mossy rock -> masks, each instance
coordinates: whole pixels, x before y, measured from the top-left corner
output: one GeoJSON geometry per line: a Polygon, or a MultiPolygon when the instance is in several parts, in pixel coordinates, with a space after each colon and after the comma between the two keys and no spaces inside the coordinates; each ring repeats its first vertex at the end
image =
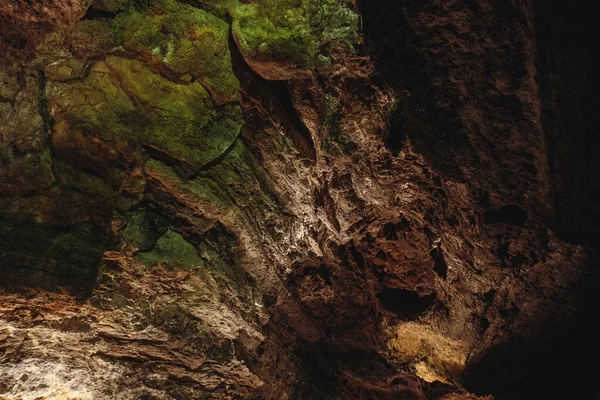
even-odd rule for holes
{"type": "Polygon", "coordinates": [[[229,10],[234,18],[232,29],[238,46],[253,69],[267,79],[296,79],[301,69],[331,66],[325,47],[343,45],[350,50],[358,39],[358,15],[352,11],[350,0],[259,0],[248,4],[239,4],[229,10]]]}
{"type": "Polygon", "coordinates": [[[209,92],[218,105],[239,99],[239,82],[233,73],[229,45],[229,27],[228,23],[204,10],[170,0],[153,1],[142,10],[132,6],[125,12],[118,15],[113,22],[113,29],[120,37],[124,49],[145,59],[161,63],[177,74],[179,78],[189,77],[193,80],[199,80],[209,92]]]}
{"type": "Polygon", "coordinates": [[[105,18],[88,20],[81,20],[76,23],[68,35],[68,44],[75,54],[82,57],[102,56],[118,46],[120,37],[113,29],[112,20],[105,18]]]}
{"type": "Polygon", "coordinates": [[[280,200],[277,194],[274,183],[261,164],[241,140],[237,140],[231,147],[226,157],[222,161],[204,172],[199,176],[208,178],[215,182],[225,192],[227,197],[235,200],[235,204],[242,209],[249,209],[261,213],[270,210],[280,211],[280,200]]]}
{"type": "MultiPolygon", "coordinates": [[[[176,81],[199,81],[207,89],[215,103],[220,105],[240,99],[240,84],[233,72],[231,57],[229,50],[229,23],[205,10],[173,0],[97,0],[91,7],[108,12],[106,17],[79,20],[70,30],[50,33],[37,48],[35,65],[43,66],[61,59],[75,56],[86,60],[103,57],[108,54],[125,52],[128,57],[139,59],[156,66],[176,81]]],[[[225,8],[216,1],[211,1],[207,8],[216,10],[225,17],[225,8]]]]}
{"type": "Polygon", "coordinates": [[[90,20],[86,19],[81,20],[76,23],[69,29],[54,31],[46,35],[37,47],[35,57],[31,65],[32,67],[43,68],[47,65],[54,62],[76,56],[82,59],[102,58],[120,45],[120,35],[113,28],[111,19],[104,18],[90,20]]]}
{"type": "Polygon", "coordinates": [[[74,58],[68,58],[66,59],[61,59],[47,65],[44,69],[44,73],[47,79],[59,81],[68,81],[83,78],[85,73],[86,65],[84,62],[74,58]]]}
{"type": "Polygon", "coordinates": [[[40,114],[40,107],[38,102],[39,90],[38,82],[33,73],[25,77],[25,85],[21,88],[17,80],[18,71],[14,68],[8,68],[0,73],[0,97],[6,98],[8,102],[0,102],[0,194],[6,195],[15,194],[26,194],[43,190],[48,188],[54,183],[51,155],[46,142],[43,119],[40,114]]]}
{"type": "Polygon", "coordinates": [[[136,257],[143,263],[148,266],[165,265],[170,267],[189,268],[199,268],[204,266],[204,263],[197,254],[196,250],[192,244],[188,242],[178,233],[168,229],[156,242],[151,251],[138,253],[136,257]]]}
{"type": "Polygon", "coordinates": [[[150,251],[159,238],[165,233],[168,228],[168,221],[159,215],[141,208],[135,211],[131,216],[126,226],[121,233],[122,236],[125,241],[141,251],[150,251]]]}
{"type": "Polygon", "coordinates": [[[238,105],[230,104],[220,107],[214,106],[203,86],[196,82],[188,84],[174,83],[153,72],[142,62],[110,56],[94,65],[85,79],[71,82],[49,82],[47,88],[49,111],[56,122],[55,128],[59,137],[67,138],[71,135],[77,135],[97,137],[107,142],[117,143],[124,141],[135,147],[145,147],[157,150],[174,159],[188,164],[194,168],[199,168],[220,156],[238,136],[241,126],[241,111],[238,105]]]}
{"type": "MultiPolygon", "coordinates": [[[[0,61],[0,98],[8,100],[13,100],[16,96],[20,89],[18,79],[17,77],[19,72],[17,65],[9,64],[5,64],[0,61]]],[[[0,118],[0,122],[2,121],[0,118]]]]}

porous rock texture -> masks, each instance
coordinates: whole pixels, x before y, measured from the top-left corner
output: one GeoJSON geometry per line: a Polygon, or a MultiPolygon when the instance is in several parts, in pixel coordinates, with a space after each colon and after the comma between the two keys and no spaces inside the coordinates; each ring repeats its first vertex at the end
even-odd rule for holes
{"type": "Polygon", "coordinates": [[[591,13],[578,1],[406,0],[179,0],[0,0],[0,399],[592,399],[597,393],[597,373],[589,364],[600,356],[597,304],[600,185],[597,174],[597,66],[590,55],[598,44],[591,13]]]}

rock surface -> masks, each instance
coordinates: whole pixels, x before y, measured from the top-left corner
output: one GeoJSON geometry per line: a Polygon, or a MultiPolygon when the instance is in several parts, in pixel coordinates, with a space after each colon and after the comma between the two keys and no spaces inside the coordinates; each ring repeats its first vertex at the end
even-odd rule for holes
{"type": "Polygon", "coordinates": [[[595,64],[590,56],[597,42],[591,18],[583,6],[531,1],[498,3],[486,0],[429,1],[273,0],[161,0],[30,1],[0,0],[0,399],[468,399],[593,398],[598,391],[596,373],[586,365],[600,355],[600,320],[597,316],[599,191],[595,64]]]}

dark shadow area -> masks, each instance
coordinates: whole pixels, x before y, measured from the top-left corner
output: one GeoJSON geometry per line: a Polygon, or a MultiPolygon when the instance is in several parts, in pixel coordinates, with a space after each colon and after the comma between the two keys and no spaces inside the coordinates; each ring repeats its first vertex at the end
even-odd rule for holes
{"type": "Polygon", "coordinates": [[[445,260],[442,250],[438,247],[436,247],[431,250],[429,254],[432,258],[434,262],[434,272],[443,279],[447,278],[448,267],[445,260]]]}
{"type": "Polygon", "coordinates": [[[435,301],[435,294],[426,295],[421,297],[418,293],[411,291],[399,289],[384,288],[381,292],[376,295],[383,308],[397,315],[402,319],[414,319],[429,308],[435,301]]]}
{"type": "Polygon", "coordinates": [[[398,155],[398,154],[402,149],[405,137],[403,116],[401,110],[395,110],[390,118],[389,123],[387,135],[385,143],[388,148],[394,155],[398,155]]]}
{"type": "Polygon", "coordinates": [[[316,158],[316,152],[310,132],[304,123],[300,118],[292,102],[288,87],[288,83],[284,81],[267,81],[269,89],[274,93],[277,100],[294,126],[296,130],[301,136],[305,142],[304,147],[307,147],[304,150],[308,152],[310,159],[314,161],[316,158]]]}
{"type": "Polygon", "coordinates": [[[586,288],[585,302],[574,323],[563,327],[561,332],[547,332],[548,339],[543,342],[520,342],[516,340],[493,348],[478,362],[468,365],[466,375],[467,379],[466,386],[468,390],[481,394],[493,394],[497,400],[563,399],[592,400],[599,393],[597,360],[600,356],[600,343],[598,339],[600,331],[600,315],[597,311],[600,306],[600,275],[597,273],[586,288]]]}
{"type": "Polygon", "coordinates": [[[458,121],[454,110],[437,106],[436,91],[431,80],[426,61],[418,51],[419,38],[406,19],[406,9],[420,7],[419,2],[410,1],[402,2],[391,0],[373,0],[360,2],[366,50],[375,64],[376,74],[373,79],[374,83],[390,87],[398,94],[398,100],[388,119],[388,132],[384,132],[386,147],[396,156],[402,148],[407,137],[415,148],[439,174],[455,181],[463,181],[464,177],[457,161],[457,153],[463,159],[469,159],[472,164],[476,162],[469,143],[458,121]]]}
{"type": "Polygon", "coordinates": [[[383,226],[383,234],[384,238],[391,241],[396,240],[398,240],[397,229],[395,224],[393,223],[388,223],[383,226]]]}
{"type": "Polygon", "coordinates": [[[85,20],[90,20],[106,18],[104,19],[110,19],[116,16],[117,12],[113,12],[104,10],[100,10],[92,7],[89,7],[82,19],[85,20]]]}
{"type": "MultiPolygon", "coordinates": [[[[366,48],[376,67],[375,83],[395,89],[399,101],[389,118],[386,145],[395,155],[408,140],[442,179],[465,182],[462,170],[469,178],[468,185],[488,187],[495,200],[504,196],[504,207],[490,209],[490,194],[486,193],[479,201],[485,223],[519,226],[540,221],[533,203],[523,207],[526,193],[545,187],[552,191],[554,216],[543,216],[545,222],[563,239],[595,249],[600,241],[600,105],[598,72],[600,64],[595,54],[600,43],[594,16],[585,2],[535,1],[531,10],[508,4],[467,0],[452,2],[374,0],[361,2],[366,48]],[[521,39],[536,48],[534,73],[539,92],[529,105],[517,93],[529,73],[523,60],[533,55],[520,43],[521,39]],[[523,133],[523,121],[531,120],[530,107],[541,103],[542,133],[519,155],[512,149],[532,138],[523,133]],[[533,19],[535,36],[516,31],[524,17],[533,19]],[[548,161],[551,183],[543,174],[544,163],[534,162],[540,151],[548,161]],[[494,74],[502,75],[509,90],[498,94],[494,74]],[[477,38],[489,36],[494,49],[482,48],[477,38]],[[457,114],[465,106],[478,110],[471,114],[457,114]],[[495,123],[503,129],[491,129],[484,125],[495,123]],[[452,18],[448,11],[455,12],[465,18],[452,18]],[[547,147],[535,148],[540,141],[547,142],[547,147]]],[[[524,342],[513,336],[468,366],[466,388],[482,394],[493,394],[498,400],[541,399],[600,399],[596,363],[600,353],[599,283],[597,278],[591,279],[587,288],[572,288],[577,294],[588,293],[574,323],[562,326],[554,332],[543,326],[530,334],[537,339],[524,342]]],[[[415,310],[422,309],[415,292],[410,299],[388,288],[377,295],[383,307],[393,312],[401,310],[401,304],[413,304],[415,310]]],[[[509,255],[510,241],[504,241],[494,251],[507,265],[524,268],[537,262],[524,254],[509,255]]],[[[595,275],[599,265],[597,255],[590,255],[591,265],[580,265],[581,270],[595,275]]],[[[444,267],[437,252],[431,252],[435,267],[443,274],[444,267]]],[[[484,331],[490,327],[490,321],[482,317],[479,328],[484,331]]],[[[447,223],[456,226],[457,218],[451,215],[447,223]]],[[[476,219],[468,216],[471,226],[478,226],[476,219]]]]}
{"type": "Polygon", "coordinates": [[[336,378],[337,372],[336,365],[340,360],[340,355],[331,344],[324,340],[319,340],[317,342],[294,351],[294,355],[300,359],[304,365],[304,369],[308,379],[305,385],[301,390],[301,398],[320,400],[335,398],[339,395],[340,389],[336,383],[336,378]]]}
{"type": "Polygon", "coordinates": [[[590,13],[586,2],[580,1],[563,2],[551,0],[536,2],[535,13],[536,39],[536,80],[539,87],[542,113],[541,120],[549,152],[549,164],[552,181],[558,230],[562,237],[576,243],[597,244],[600,239],[600,144],[600,119],[598,111],[600,107],[598,71],[600,67],[599,58],[595,56],[600,44],[595,13],[590,13]]]}
{"type": "Polygon", "coordinates": [[[485,211],[483,215],[485,224],[492,224],[505,223],[519,226],[523,226],[528,219],[528,215],[526,211],[522,208],[517,205],[509,205],[496,209],[485,211]]]}
{"type": "Polygon", "coordinates": [[[13,221],[2,218],[0,222],[0,286],[10,290],[23,286],[55,290],[60,287],[65,288],[73,293],[82,294],[88,293],[94,286],[98,269],[104,252],[112,245],[111,241],[99,227],[90,223],[83,223],[64,226],[51,225],[30,221],[13,221]]]}

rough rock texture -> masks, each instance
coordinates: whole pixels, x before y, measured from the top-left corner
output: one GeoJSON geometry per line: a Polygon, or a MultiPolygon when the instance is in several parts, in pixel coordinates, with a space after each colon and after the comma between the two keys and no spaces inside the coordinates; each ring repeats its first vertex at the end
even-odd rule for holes
{"type": "Polygon", "coordinates": [[[317,1],[159,0],[32,1],[0,0],[0,399],[470,399],[593,398],[598,392],[596,372],[587,366],[600,356],[600,322],[597,316],[599,195],[595,65],[590,54],[598,45],[591,18],[582,5],[547,2],[340,0],[317,1]]]}

